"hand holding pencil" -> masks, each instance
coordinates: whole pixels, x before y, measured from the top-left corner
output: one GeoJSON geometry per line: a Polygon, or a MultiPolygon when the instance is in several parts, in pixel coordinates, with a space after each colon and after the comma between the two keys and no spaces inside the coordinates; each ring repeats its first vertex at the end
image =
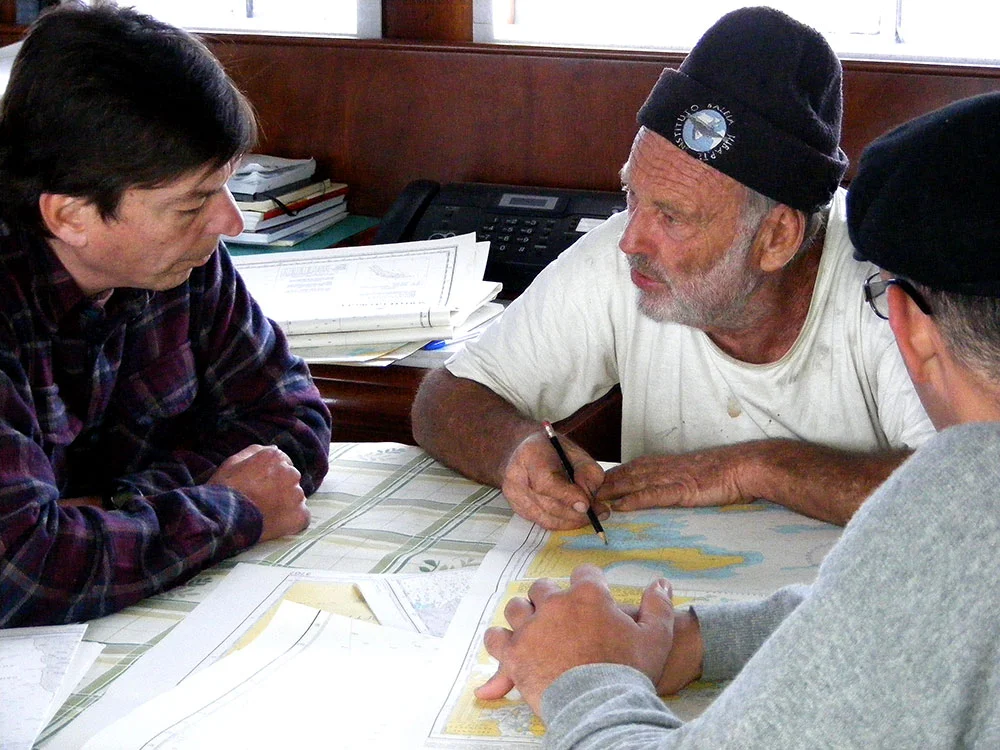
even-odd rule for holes
{"type": "MultiPolygon", "coordinates": [[[[552,426],[548,421],[543,421],[543,427],[561,462],[571,483],[575,483],[575,472],[573,466],[563,448],[552,426]]],[[[608,543],[607,536],[600,521],[591,505],[587,509],[586,514],[596,534],[601,538],[606,546],[608,543]]]]}
{"type": "Polygon", "coordinates": [[[507,457],[500,471],[500,486],[513,511],[520,516],[549,530],[575,530],[588,521],[585,512],[593,502],[595,509],[599,508],[594,499],[605,478],[605,471],[584,449],[565,436],[560,436],[557,440],[566,455],[574,474],[567,473],[565,465],[544,429],[538,429],[539,422],[525,420],[524,428],[520,435],[520,441],[507,457]]]}

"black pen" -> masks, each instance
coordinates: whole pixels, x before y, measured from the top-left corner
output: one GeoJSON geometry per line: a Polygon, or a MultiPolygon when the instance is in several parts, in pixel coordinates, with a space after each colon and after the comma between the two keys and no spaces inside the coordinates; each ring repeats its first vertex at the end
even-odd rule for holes
{"type": "MultiPolygon", "coordinates": [[[[548,421],[544,421],[543,424],[544,429],[549,439],[556,451],[562,463],[570,482],[575,484],[575,475],[573,467],[568,458],[552,426],[548,421]]],[[[606,546],[608,543],[606,534],[599,519],[591,506],[588,505],[587,512],[587,516],[596,534],[601,538],[606,546]]]]}

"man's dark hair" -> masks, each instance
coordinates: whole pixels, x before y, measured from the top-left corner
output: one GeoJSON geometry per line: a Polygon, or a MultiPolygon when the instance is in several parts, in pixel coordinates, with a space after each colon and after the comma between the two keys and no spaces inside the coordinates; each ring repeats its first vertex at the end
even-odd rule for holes
{"type": "Polygon", "coordinates": [[[124,191],[132,187],[157,187],[201,168],[216,169],[250,150],[258,136],[252,108],[208,49],[189,33],[134,11],[106,5],[90,8],[73,2],[46,13],[32,26],[14,63],[8,87],[0,105],[0,219],[48,237],[37,203],[42,192],[90,199],[105,220],[114,218],[124,191]]]}

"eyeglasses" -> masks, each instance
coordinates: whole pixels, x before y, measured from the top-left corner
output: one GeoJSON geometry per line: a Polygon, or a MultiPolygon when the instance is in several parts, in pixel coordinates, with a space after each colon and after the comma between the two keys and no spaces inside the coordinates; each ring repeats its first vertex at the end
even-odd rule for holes
{"type": "Polygon", "coordinates": [[[932,309],[927,301],[915,288],[910,282],[901,278],[882,279],[880,273],[876,272],[867,278],[864,284],[864,295],[866,301],[877,316],[885,320],[889,320],[889,313],[888,298],[886,292],[890,285],[895,285],[908,295],[925,315],[932,315],[932,309]]]}

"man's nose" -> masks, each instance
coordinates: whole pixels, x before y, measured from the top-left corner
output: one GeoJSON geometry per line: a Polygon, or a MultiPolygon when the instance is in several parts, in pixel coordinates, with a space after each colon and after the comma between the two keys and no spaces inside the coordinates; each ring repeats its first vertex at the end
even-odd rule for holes
{"type": "Polygon", "coordinates": [[[228,236],[234,236],[240,234],[244,228],[244,222],[241,214],[230,191],[226,188],[216,198],[216,204],[213,208],[213,214],[208,226],[210,233],[228,236]]]}
{"type": "Polygon", "coordinates": [[[636,207],[628,209],[628,216],[624,230],[619,241],[620,250],[627,255],[639,255],[650,254],[650,235],[648,229],[648,212],[636,207]]]}

